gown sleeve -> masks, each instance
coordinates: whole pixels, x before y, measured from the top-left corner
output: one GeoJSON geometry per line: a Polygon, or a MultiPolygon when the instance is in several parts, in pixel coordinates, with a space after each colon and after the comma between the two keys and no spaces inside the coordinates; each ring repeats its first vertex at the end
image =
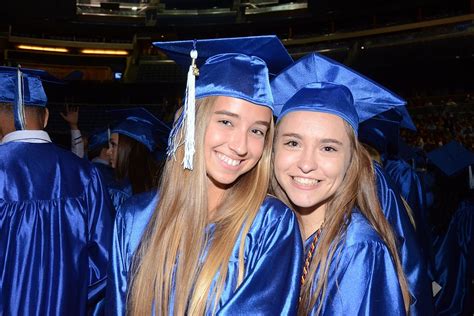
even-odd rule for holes
{"type": "MultiPolygon", "coordinates": [[[[328,285],[322,315],[405,315],[403,298],[395,268],[388,250],[382,242],[367,241],[359,243],[343,249],[338,255],[337,250],[328,278],[328,285]]],[[[314,306],[311,315],[314,315],[318,307],[314,306]]]]}
{"type": "Polygon", "coordinates": [[[433,315],[433,305],[431,287],[429,280],[426,259],[423,255],[421,247],[419,243],[413,226],[410,221],[406,210],[401,200],[399,192],[395,187],[393,183],[378,164],[375,164],[377,188],[380,202],[382,210],[398,239],[399,254],[403,270],[406,276],[409,286],[410,293],[412,297],[410,311],[412,315],[433,315]]]}
{"type": "Polygon", "coordinates": [[[101,179],[97,170],[93,168],[92,173],[92,177],[87,194],[88,194],[89,213],[88,220],[88,244],[89,266],[88,306],[89,314],[100,314],[103,308],[107,281],[107,271],[109,256],[109,252],[112,239],[113,219],[113,207],[105,187],[101,182],[101,179]]]}
{"type": "Polygon", "coordinates": [[[107,315],[125,315],[127,285],[128,265],[126,253],[126,242],[125,244],[126,229],[124,217],[123,213],[119,211],[116,215],[113,236],[113,241],[111,251],[111,257],[109,267],[109,283],[107,287],[107,315]]]}
{"type": "MultiPolygon", "coordinates": [[[[218,315],[294,315],[296,312],[300,287],[300,280],[302,269],[302,241],[296,217],[291,210],[287,208],[282,214],[268,222],[264,219],[255,219],[262,222],[253,226],[258,226],[259,230],[252,230],[247,234],[246,245],[246,269],[243,281],[230,298],[219,310],[218,315]]],[[[282,203],[278,201],[278,203],[269,203],[265,206],[271,208],[284,207],[282,203]]]]}

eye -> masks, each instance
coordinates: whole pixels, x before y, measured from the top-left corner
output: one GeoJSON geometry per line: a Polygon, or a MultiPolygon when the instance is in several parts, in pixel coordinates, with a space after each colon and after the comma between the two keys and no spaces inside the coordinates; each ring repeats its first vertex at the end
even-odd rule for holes
{"type": "Polygon", "coordinates": [[[218,122],[223,124],[224,125],[228,126],[232,126],[232,122],[228,120],[219,120],[218,122]]]}
{"type": "Polygon", "coordinates": [[[325,146],[324,148],[323,146],[323,151],[328,152],[333,152],[337,151],[336,149],[330,146],[325,146]]]}
{"type": "Polygon", "coordinates": [[[290,140],[286,142],[285,141],[284,145],[290,147],[297,147],[299,145],[297,141],[293,140],[290,140]]]}
{"type": "Polygon", "coordinates": [[[259,136],[265,136],[265,132],[259,129],[252,129],[251,132],[259,136]]]}

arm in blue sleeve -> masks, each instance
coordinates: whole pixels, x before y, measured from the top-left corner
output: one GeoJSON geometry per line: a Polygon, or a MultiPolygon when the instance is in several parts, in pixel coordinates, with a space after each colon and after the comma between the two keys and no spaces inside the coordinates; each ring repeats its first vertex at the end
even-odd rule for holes
{"type": "Polygon", "coordinates": [[[248,252],[244,279],[231,298],[219,311],[218,315],[242,315],[246,314],[261,315],[296,315],[300,286],[300,280],[302,268],[302,241],[296,217],[290,209],[286,209],[282,216],[276,219],[264,228],[258,236],[247,236],[246,242],[255,241],[248,252]]]}
{"type": "MultiPolygon", "coordinates": [[[[382,242],[368,241],[370,242],[361,242],[343,249],[340,253],[336,252],[330,270],[326,295],[322,311],[322,315],[405,315],[404,302],[395,267],[388,250],[382,242]]],[[[316,305],[311,313],[314,314],[317,309],[316,305]]]]}
{"type": "Polygon", "coordinates": [[[108,272],[109,276],[109,281],[107,286],[106,313],[108,315],[126,315],[126,302],[128,274],[128,265],[126,251],[126,244],[125,240],[126,234],[126,229],[124,216],[122,211],[119,210],[116,215],[111,253],[108,272]]]}
{"type": "Polygon", "coordinates": [[[105,187],[102,184],[101,179],[96,169],[92,167],[91,175],[91,179],[87,193],[88,207],[88,224],[89,234],[88,245],[89,267],[88,308],[90,314],[101,314],[100,309],[103,308],[103,302],[105,298],[105,292],[107,281],[107,269],[109,257],[109,251],[111,243],[113,223],[112,213],[113,209],[111,202],[105,187]]]}

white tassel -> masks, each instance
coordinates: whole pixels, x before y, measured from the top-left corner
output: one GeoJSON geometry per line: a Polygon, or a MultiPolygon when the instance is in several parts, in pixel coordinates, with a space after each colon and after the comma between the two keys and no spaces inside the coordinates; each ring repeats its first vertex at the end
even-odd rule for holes
{"type": "Polygon", "coordinates": [[[23,94],[24,94],[22,73],[19,67],[17,70],[17,98],[16,111],[16,115],[18,122],[15,122],[18,124],[17,129],[20,128],[18,129],[24,130],[25,128],[25,121],[24,102],[24,98],[23,94]]]}
{"type": "Polygon", "coordinates": [[[193,49],[190,54],[192,59],[192,63],[189,68],[187,76],[187,80],[186,95],[184,109],[185,135],[184,143],[185,145],[185,149],[183,161],[183,167],[186,169],[193,170],[193,159],[195,151],[195,82],[195,78],[198,74],[198,71],[195,62],[198,56],[197,50],[193,49]]]}

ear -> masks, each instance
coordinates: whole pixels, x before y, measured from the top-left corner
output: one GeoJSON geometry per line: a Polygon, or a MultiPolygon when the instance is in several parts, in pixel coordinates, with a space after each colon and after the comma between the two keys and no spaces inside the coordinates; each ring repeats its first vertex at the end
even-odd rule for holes
{"type": "Polygon", "coordinates": [[[48,108],[45,108],[44,116],[43,127],[44,128],[46,128],[49,118],[49,112],[48,108]]]}

